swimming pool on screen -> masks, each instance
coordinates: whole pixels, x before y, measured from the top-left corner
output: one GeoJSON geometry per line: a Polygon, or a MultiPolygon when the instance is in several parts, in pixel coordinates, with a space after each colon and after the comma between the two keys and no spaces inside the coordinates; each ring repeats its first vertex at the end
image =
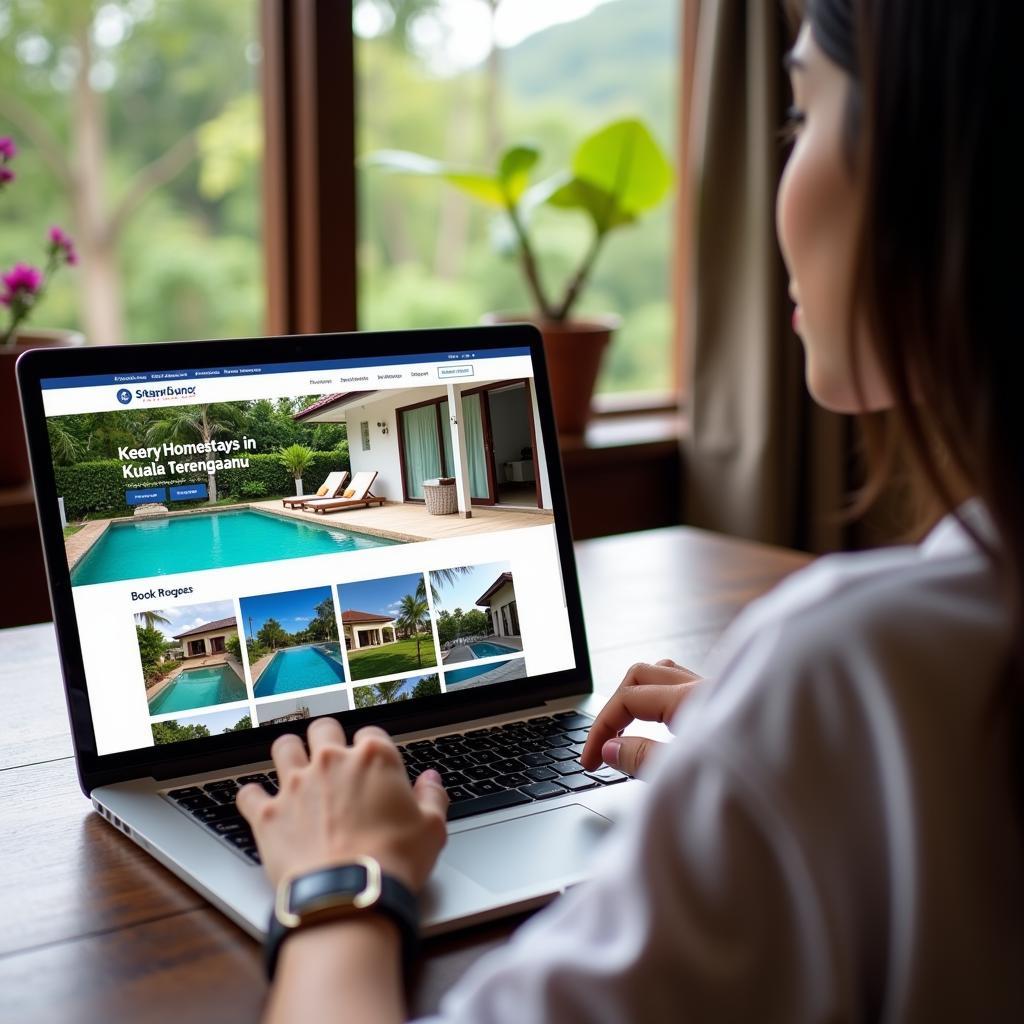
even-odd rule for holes
{"type": "Polygon", "coordinates": [[[195,571],[395,545],[398,541],[333,526],[321,525],[251,509],[197,513],[111,524],[71,572],[72,586],[106,583],[155,575],[195,571]]]}
{"type": "Polygon", "coordinates": [[[223,703],[245,699],[246,691],[244,683],[229,665],[222,664],[183,670],[149,702],[149,713],[153,715],[188,710],[223,703]]]}
{"type": "Polygon", "coordinates": [[[259,674],[254,687],[254,696],[262,697],[331,685],[343,682],[345,678],[339,642],[306,645],[277,651],[259,674]]]}

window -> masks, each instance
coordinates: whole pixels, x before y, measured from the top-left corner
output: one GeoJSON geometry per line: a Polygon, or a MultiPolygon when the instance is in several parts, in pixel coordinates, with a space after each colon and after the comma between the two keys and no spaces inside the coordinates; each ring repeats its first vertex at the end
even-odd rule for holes
{"type": "MultiPolygon", "coordinates": [[[[357,0],[354,7],[359,136],[356,150],[363,155],[382,149],[406,149],[469,167],[488,167],[504,145],[517,140],[533,140],[545,153],[539,176],[565,166],[582,134],[617,116],[631,114],[643,117],[670,156],[675,153],[679,4],[674,0],[562,0],[557,4],[524,0],[444,0],[414,4],[393,0],[357,0]]],[[[437,180],[396,175],[361,163],[358,172],[359,220],[358,274],[360,327],[385,328],[477,322],[486,311],[529,311],[517,265],[491,244],[502,232],[484,209],[437,180]]],[[[609,239],[578,313],[618,312],[624,323],[606,358],[598,391],[675,390],[672,202],[666,202],[636,225],[609,239]]],[[[564,279],[589,242],[589,225],[576,215],[542,208],[535,221],[544,277],[552,286],[564,279]]]]}
{"type": "Polygon", "coordinates": [[[41,264],[43,239],[48,225],[58,224],[76,240],[79,266],[58,276],[31,324],[81,328],[94,343],[263,334],[264,304],[260,179],[263,142],[258,74],[261,57],[256,0],[111,0],[95,4],[0,0],[0,135],[12,135],[20,149],[11,167],[18,176],[3,197],[0,267],[19,261],[41,264]]]}
{"type": "Polygon", "coordinates": [[[360,421],[360,428],[362,451],[370,451],[370,442],[369,425],[368,421],[360,421]]]}

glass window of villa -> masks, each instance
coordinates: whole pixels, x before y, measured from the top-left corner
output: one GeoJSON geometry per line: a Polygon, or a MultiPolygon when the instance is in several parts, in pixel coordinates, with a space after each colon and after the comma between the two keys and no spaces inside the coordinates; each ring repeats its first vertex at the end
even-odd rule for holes
{"type": "Polygon", "coordinates": [[[256,0],[105,0],[101,3],[44,3],[10,0],[0,3],[0,134],[13,136],[19,149],[11,168],[18,176],[5,191],[0,268],[21,261],[43,266],[46,228],[57,224],[75,239],[79,265],[55,277],[33,325],[79,328],[92,343],[261,335],[264,331],[265,297],[262,240],[263,105],[259,81],[262,53],[256,0]]]}
{"type": "Polygon", "coordinates": [[[370,451],[370,442],[369,425],[368,421],[361,421],[360,425],[361,441],[362,451],[370,451]]]}

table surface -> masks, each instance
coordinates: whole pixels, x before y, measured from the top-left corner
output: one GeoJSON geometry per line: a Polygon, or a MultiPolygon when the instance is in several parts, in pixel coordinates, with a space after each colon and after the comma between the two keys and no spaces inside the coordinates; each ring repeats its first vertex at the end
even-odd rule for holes
{"type": "MultiPolygon", "coordinates": [[[[52,626],[47,624],[0,632],[0,697],[7,712],[0,738],[0,932],[0,1021],[114,1021],[256,1021],[266,995],[257,944],[186,886],[95,815],[77,785],[52,626]]],[[[698,671],[723,628],[746,603],[807,562],[806,555],[734,540],[681,526],[578,543],[577,558],[597,691],[610,693],[632,662],[669,657],[698,671]]],[[[435,1009],[443,992],[482,954],[507,940],[517,921],[508,920],[426,942],[423,972],[412,1002],[416,1014],[435,1009]]]]}

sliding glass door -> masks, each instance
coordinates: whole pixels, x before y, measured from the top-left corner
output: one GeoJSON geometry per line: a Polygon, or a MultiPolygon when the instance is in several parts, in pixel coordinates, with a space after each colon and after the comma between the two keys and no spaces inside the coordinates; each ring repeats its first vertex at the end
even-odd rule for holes
{"type": "Polygon", "coordinates": [[[401,421],[404,487],[406,499],[423,499],[424,495],[422,484],[424,480],[437,478],[446,475],[441,456],[442,449],[439,442],[438,409],[435,403],[400,411],[401,421]]]}

